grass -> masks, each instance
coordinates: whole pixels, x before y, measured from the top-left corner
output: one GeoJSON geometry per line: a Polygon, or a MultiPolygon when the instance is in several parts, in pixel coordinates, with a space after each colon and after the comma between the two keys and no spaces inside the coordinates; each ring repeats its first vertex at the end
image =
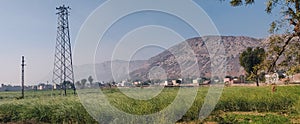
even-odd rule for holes
{"type": "Polygon", "coordinates": [[[35,99],[16,101],[10,104],[2,104],[0,107],[1,112],[0,113],[0,122],[17,122],[21,121],[24,122],[31,121],[49,123],[54,123],[71,122],[76,123],[74,122],[83,123],[94,122],[95,124],[95,120],[92,119],[81,105],[79,101],[75,98],[69,97],[71,98],[59,98],[44,100],[39,99],[35,99]],[[59,101],[62,100],[64,101],[59,101]]]}
{"type": "Polygon", "coordinates": [[[298,100],[299,102],[299,93],[300,95],[299,89],[300,89],[297,85],[297,87],[279,87],[277,88],[277,92],[271,92],[271,88],[269,87],[262,87],[258,88],[256,87],[252,87],[226,88],[217,107],[216,108],[217,110],[228,111],[249,111],[270,112],[294,112],[290,109],[293,109],[294,105],[298,100]]]}
{"type": "Polygon", "coordinates": [[[53,93],[50,91],[29,91],[26,95],[25,99],[16,99],[18,96],[16,92],[0,92],[1,96],[7,96],[10,94],[15,95],[15,98],[9,97],[3,97],[7,99],[0,100],[0,123],[14,122],[23,123],[29,122],[34,123],[97,123],[86,111],[79,101],[78,97],[71,95],[67,97],[63,97],[58,95],[60,91],[56,91],[53,93]]]}
{"type": "Polygon", "coordinates": [[[249,113],[245,114],[241,113],[226,113],[219,116],[217,116],[213,119],[216,121],[220,123],[232,123],[247,124],[251,123],[262,124],[267,124],[282,123],[280,124],[287,123],[291,123],[291,122],[288,117],[287,117],[272,113],[260,114],[262,113],[249,113]]]}
{"type": "MultiPolygon", "coordinates": [[[[105,96],[110,104],[120,110],[135,115],[146,115],[162,111],[176,99],[176,96],[179,92],[179,88],[164,88],[160,94],[148,100],[139,100],[128,97],[129,93],[135,93],[129,91],[125,93],[115,89],[110,90],[108,89],[103,90],[103,95],[96,96],[99,90],[85,90],[81,91],[80,95],[84,94],[89,97],[84,98],[80,97],[81,100],[91,100],[88,102],[84,102],[87,104],[82,105],[78,97],[73,95],[68,95],[67,97],[59,96],[60,91],[31,91],[25,92],[25,99],[15,99],[19,96],[19,92],[0,92],[0,123],[5,123],[9,122],[22,123],[28,122],[35,123],[97,123],[96,120],[100,120],[104,118],[111,118],[115,112],[107,109],[99,108],[93,108],[103,103],[104,103],[101,98],[105,96]],[[85,110],[89,110],[90,114],[85,110]]],[[[267,86],[262,87],[225,87],[217,105],[209,117],[199,122],[198,119],[199,112],[204,101],[205,96],[208,91],[208,87],[200,87],[193,103],[178,122],[193,122],[200,123],[207,122],[230,123],[300,123],[300,86],[278,86],[276,92],[271,92],[271,87],[267,86]]],[[[176,103],[174,111],[167,111],[170,116],[179,116],[180,111],[182,106],[188,106],[184,96],[182,102],[181,101],[176,103]]],[[[167,122],[162,119],[168,115],[162,115],[159,117],[154,117],[161,122],[167,122]]],[[[187,88],[182,95],[183,96],[190,95],[187,88]]],[[[124,121],[135,122],[132,120],[125,120],[124,121]]],[[[147,88],[143,91],[150,92],[147,88]]],[[[143,96],[142,91],[139,95],[143,96]]],[[[68,92],[71,94],[72,90],[68,92]]]]}

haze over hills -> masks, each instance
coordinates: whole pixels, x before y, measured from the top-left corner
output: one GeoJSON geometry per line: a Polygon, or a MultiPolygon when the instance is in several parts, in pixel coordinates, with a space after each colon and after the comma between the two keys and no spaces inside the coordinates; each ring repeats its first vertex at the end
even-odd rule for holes
{"type": "MultiPolygon", "coordinates": [[[[112,61],[106,61],[102,63],[90,64],[81,65],[77,66],[74,66],[74,70],[75,82],[78,81],[80,81],[82,79],[86,79],[90,76],[92,76],[95,82],[96,81],[102,81],[106,82],[114,80],[113,79],[112,71],[116,75],[120,75],[125,73],[127,67],[130,67],[130,70],[135,70],[145,65],[146,65],[147,61],[145,60],[138,60],[130,61],[118,60],[114,60],[112,61]]],[[[49,74],[41,80],[46,80],[51,81],[52,77],[52,72],[49,72],[49,74]]],[[[40,82],[38,83],[42,83],[44,82],[40,82]]]]}
{"type": "Polygon", "coordinates": [[[113,76],[112,73],[117,76],[114,77],[117,78],[122,78],[125,76],[122,74],[126,74],[128,70],[128,68],[130,68],[129,70],[135,70],[145,65],[146,65],[147,61],[145,60],[139,60],[129,61],[119,60],[116,60],[112,61],[106,61],[102,63],[92,64],[88,64],[74,67],[74,72],[75,76],[78,81],[84,78],[88,78],[88,76],[93,76],[93,78],[97,81],[105,81],[103,82],[111,81],[113,80],[113,76]]]}
{"type": "Polygon", "coordinates": [[[213,43],[214,41],[219,39],[223,45],[225,51],[224,56],[226,60],[226,70],[227,75],[238,76],[245,73],[243,69],[239,63],[239,54],[244,51],[248,47],[263,47],[263,39],[258,39],[249,37],[241,36],[223,36],[219,37],[213,36],[206,36],[204,37],[198,37],[189,39],[184,42],[180,43],[157,55],[152,57],[148,60],[140,60],[136,61],[134,60],[129,62],[120,60],[114,61],[109,61],[94,65],[85,65],[76,67],[75,72],[76,79],[86,78],[90,75],[96,76],[98,81],[111,81],[113,80],[118,81],[126,79],[136,80],[137,79],[144,80],[156,78],[161,78],[159,79],[168,78],[179,78],[183,76],[181,71],[183,71],[182,67],[188,67],[197,64],[199,72],[191,70],[184,70],[186,74],[187,72],[189,77],[211,77],[211,58],[210,53],[207,48],[210,47],[212,51],[218,49],[217,45],[208,43],[210,42],[213,43]],[[191,52],[192,51],[195,53],[194,58],[186,53],[191,52]],[[92,69],[95,73],[91,72],[92,69]],[[151,73],[149,76],[149,72],[151,73]]]}

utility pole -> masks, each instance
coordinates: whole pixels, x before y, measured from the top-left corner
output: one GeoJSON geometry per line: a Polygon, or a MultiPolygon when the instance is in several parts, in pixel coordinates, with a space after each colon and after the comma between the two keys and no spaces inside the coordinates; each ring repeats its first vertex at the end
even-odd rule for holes
{"type": "Polygon", "coordinates": [[[22,61],[21,65],[22,69],[21,72],[22,70],[21,79],[22,93],[21,99],[22,98],[24,98],[24,74],[25,60],[23,55],[22,57],[22,61]]]}
{"type": "Polygon", "coordinates": [[[55,56],[53,74],[52,82],[61,86],[60,88],[64,90],[64,94],[66,97],[67,93],[66,91],[67,89],[67,84],[71,84],[75,95],[76,91],[74,83],[74,76],[73,71],[72,56],[71,45],[69,29],[69,24],[68,20],[69,12],[70,7],[66,7],[65,5],[62,6],[58,7],[55,9],[59,11],[56,13],[58,16],[57,29],[57,33],[55,51],[55,56]]]}

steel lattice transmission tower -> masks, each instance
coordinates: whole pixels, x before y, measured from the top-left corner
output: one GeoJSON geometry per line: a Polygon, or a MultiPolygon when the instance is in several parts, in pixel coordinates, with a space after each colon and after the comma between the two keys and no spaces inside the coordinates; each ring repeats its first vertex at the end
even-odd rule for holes
{"type": "Polygon", "coordinates": [[[53,77],[52,79],[53,83],[58,84],[62,87],[59,87],[64,90],[64,95],[67,95],[66,90],[68,85],[69,85],[74,89],[74,95],[76,91],[74,83],[74,77],[72,59],[71,43],[70,40],[69,25],[68,18],[69,14],[69,10],[70,8],[64,5],[59,7],[55,9],[59,11],[56,13],[58,16],[57,33],[55,51],[54,62],[53,77]]]}

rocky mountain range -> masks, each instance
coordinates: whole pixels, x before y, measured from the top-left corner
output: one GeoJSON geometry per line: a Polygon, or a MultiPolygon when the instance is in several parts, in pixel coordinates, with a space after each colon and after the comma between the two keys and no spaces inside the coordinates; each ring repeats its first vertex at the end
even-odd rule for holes
{"type": "MultiPolygon", "coordinates": [[[[263,41],[262,39],[258,39],[249,37],[241,36],[223,36],[219,37],[213,36],[207,36],[205,37],[200,37],[189,39],[182,43],[178,44],[159,54],[151,58],[147,61],[148,66],[145,66],[134,71],[130,73],[132,79],[140,79],[142,80],[149,79],[149,75],[147,75],[147,72],[150,72],[153,67],[160,67],[164,70],[166,75],[167,75],[168,79],[173,78],[178,78],[182,77],[186,78],[186,76],[183,76],[181,70],[180,66],[184,66],[190,63],[197,63],[198,65],[199,72],[193,71],[188,71],[183,73],[189,73],[188,77],[210,77],[212,69],[212,62],[210,53],[212,50],[219,49],[218,47],[223,46],[224,48],[224,58],[226,58],[226,67],[221,67],[226,69],[226,74],[233,76],[238,76],[245,73],[243,69],[239,63],[239,55],[248,47],[263,47],[262,43],[263,41]],[[176,56],[174,54],[182,53],[186,52],[186,49],[191,49],[195,54],[196,61],[193,57],[189,56],[180,55],[176,56]],[[217,41],[215,40],[220,40],[221,45],[212,44],[217,41]],[[178,64],[179,61],[183,62],[183,64],[178,64]]],[[[161,79],[162,77],[158,77],[161,79]]]]}
{"type": "Polygon", "coordinates": [[[226,74],[233,76],[238,76],[245,73],[243,69],[239,63],[239,55],[248,47],[263,47],[263,39],[259,39],[243,36],[206,36],[204,37],[198,37],[189,39],[170,48],[157,55],[152,57],[148,60],[136,60],[128,62],[129,61],[116,60],[118,61],[109,61],[91,66],[92,65],[85,65],[76,67],[75,71],[76,73],[76,78],[85,78],[92,73],[84,70],[95,70],[95,75],[99,81],[123,80],[125,79],[138,80],[145,80],[159,78],[159,79],[166,78],[177,78],[189,76],[190,77],[210,77],[212,69],[212,51],[220,51],[220,45],[224,48],[222,55],[226,60],[226,67],[221,67],[226,69],[226,74]],[[187,67],[192,67],[192,69],[184,69],[187,67]],[[217,39],[220,44],[216,44],[217,39]],[[199,69],[196,72],[195,69],[199,69]]]}

